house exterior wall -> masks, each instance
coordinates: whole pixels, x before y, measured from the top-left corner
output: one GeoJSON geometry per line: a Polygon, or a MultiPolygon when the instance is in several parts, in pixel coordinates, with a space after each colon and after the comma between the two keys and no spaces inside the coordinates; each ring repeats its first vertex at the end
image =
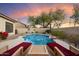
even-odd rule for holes
{"type": "Polygon", "coordinates": [[[24,28],[17,28],[18,34],[26,34],[27,31],[28,33],[28,29],[24,28]]]}
{"type": "Polygon", "coordinates": [[[15,29],[17,30],[17,34],[25,34],[27,31],[27,29],[24,24],[17,22],[15,24],[15,29]]]}
{"type": "Polygon", "coordinates": [[[16,29],[19,28],[25,28],[25,25],[18,22],[15,23],[15,27],[16,29]]]}
{"type": "Polygon", "coordinates": [[[15,34],[15,24],[14,23],[10,21],[5,19],[5,18],[0,17],[0,30],[1,32],[5,32],[6,30],[5,31],[6,28],[5,23],[8,22],[13,24],[13,32],[9,33],[9,35],[11,35],[15,34]]]}

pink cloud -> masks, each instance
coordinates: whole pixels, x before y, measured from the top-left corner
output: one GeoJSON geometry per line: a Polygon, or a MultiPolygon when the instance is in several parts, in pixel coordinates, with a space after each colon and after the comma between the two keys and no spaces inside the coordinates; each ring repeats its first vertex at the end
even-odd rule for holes
{"type": "Polygon", "coordinates": [[[53,12],[54,11],[57,9],[63,9],[64,10],[66,14],[71,15],[73,14],[73,5],[71,4],[53,4],[55,5],[47,6],[46,5],[39,7],[40,6],[33,7],[27,10],[26,6],[24,9],[23,9],[16,11],[13,12],[11,16],[12,17],[19,18],[19,17],[32,16],[37,16],[41,14],[43,12],[49,12],[49,11],[52,7],[53,12]]]}

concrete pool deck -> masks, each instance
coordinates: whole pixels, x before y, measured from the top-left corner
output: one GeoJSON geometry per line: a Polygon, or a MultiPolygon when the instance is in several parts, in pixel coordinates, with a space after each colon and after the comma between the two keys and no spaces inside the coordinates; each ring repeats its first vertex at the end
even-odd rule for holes
{"type": "Polygon", "coordinates": [[[46,45],[32,45],[29,51],[26,55],[29,56],[49,56],[48,49],[47,51],[46,45]]]}
{"type": "MultiPolygon", "coordinates": [[[[48,49],[47,51],[46,45],[32,45],[29,51],[28,50],[28,54],[25,55],[39,56],[49,56],[48,49]]],[[[0,42],[0,48],[4,47],[4,46],[8,45],[8,49],[9,49],[23,42],[25,42],[23,38],[23,36],[20,36],[16,38],[11,40],[6,40],[2,42],[0,42]]],[[[57,39],[53,39],[53,40],[62,46],[68,49],[69,49],[69,44],[68,44],[65,42],[61,40],[57,39]]]]}
{"type": "MultiPolygon", "coordinates": [[[[25,41],[24,40],[22,37],[24,36],[18,36],[20,37],[15,38],[17,39],[7,40],[0,42],[0,48],[4,46],[8,45],[9,47],[10,48],[17,45],[18,44],[25,41]]],[[[69,49],[69,44],[67,44],[67,43],[63,41],[58,39],[54,39],[54,41],[58,43],[68,49],[69,49]]]]}
{"type": "Polygon", "coordinates": [[[69,49],[69,47],[70,45],[66,42],[62,40],[58,39],[54,39],[55,42],[68,49],[69,49]]]}
{"type": "Polygon", "coordinates": [[[24,36],[20,36],[14,39],[8,40],[7,39],[1,42],[0,43],[0,48],[1,48],[7,45],[8,46],[8,50],[9,49],[25,41],[24,40],[22,37],[24,36]]]}

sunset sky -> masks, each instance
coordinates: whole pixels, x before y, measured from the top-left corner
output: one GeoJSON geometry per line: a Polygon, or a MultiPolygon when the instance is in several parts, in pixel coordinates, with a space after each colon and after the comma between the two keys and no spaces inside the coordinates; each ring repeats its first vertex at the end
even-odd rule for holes
{"type": "Polygon", "coordinates": [[[28,16],[37,16],[41,14],[43,12],[49,12],[50,9],[52,9],[52,11],[55,11],[56,9],[60,9],[64,10],[66,15],[71,16],[73,13],[73,5],[75,4],[58,4],[48,3],[50,4],[46,3],[34,3],[36,4],[30,3],[24,3],[26,4],[22,3],[24,4],[18,3],[20,4],[16,3],[8,3],[10,4],[5,3],[4,4],[0,4],[0,13],[2,13],[14,19],[17,19],[23,22],[25,22],[28,16]]]}

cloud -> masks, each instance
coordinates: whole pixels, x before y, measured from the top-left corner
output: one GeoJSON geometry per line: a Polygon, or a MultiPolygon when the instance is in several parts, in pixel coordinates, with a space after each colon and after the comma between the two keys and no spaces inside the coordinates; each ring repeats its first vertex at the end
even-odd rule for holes
{"type": "Polygon", "coordinates": [[[41,14],[43,12],[49,12],[49,11],[52,7],[53,12],[54,11],[57,9],[63,9],[64,10],[66,14],[71,15],[73,14],[73,4],[29,4],[29,7],[26,7],[20,10],[15,10],[10,16],[14,18],[18,18],[30,16],[37,16],[41,14]]]}

